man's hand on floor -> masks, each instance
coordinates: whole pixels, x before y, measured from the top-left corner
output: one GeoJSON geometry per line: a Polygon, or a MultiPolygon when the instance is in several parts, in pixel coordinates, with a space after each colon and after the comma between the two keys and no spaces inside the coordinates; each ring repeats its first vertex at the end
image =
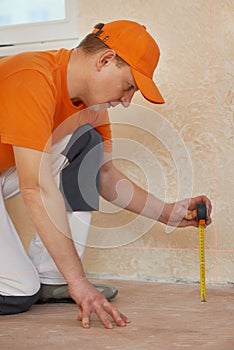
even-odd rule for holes
{"type": "Polygon", "coordinates": [[[70,282],[68,286],[70,295],[74,299],[78,306],[78,318],[82,323],[83,328],[89,328],[91,320],[91,314],[96,312],[96,314],[102,322],[106,328],[110,329],[114,327],[109,317],[110,315],[116,325],[122,327],[126,326],[130,322],[127,317],[123,314],[102,295],[85,277],[83,280],[70,282]]]}

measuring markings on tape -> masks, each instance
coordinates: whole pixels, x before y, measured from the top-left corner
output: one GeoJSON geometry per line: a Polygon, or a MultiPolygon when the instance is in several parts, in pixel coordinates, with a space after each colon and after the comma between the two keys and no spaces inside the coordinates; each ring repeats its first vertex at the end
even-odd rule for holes
{"type": "Polygon", "coordinates": [[[205,254],[204,233],[204,228],[206,220],[206,207],[204,203],[201,203],[197,205],[197,217],[198,221],[199,241],[199,248],[200,268],[200,301],[205,303],[206,299],[206,291],[205,270],[205,254]]]}

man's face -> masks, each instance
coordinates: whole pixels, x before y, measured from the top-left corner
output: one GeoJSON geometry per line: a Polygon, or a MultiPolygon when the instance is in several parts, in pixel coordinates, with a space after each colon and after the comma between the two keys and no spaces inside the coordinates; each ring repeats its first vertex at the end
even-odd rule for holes
{"type": "Polygon", "coordinates": [[[133,77],[130,66],[126,64],[121,64],[117,63],[115,57],[104,55],[99,62],[95,73],[90,80],[88,84],[88,89],[86,99],[85,104],[92,109],[99,112],[105,108],[115,107],[116,105],[121,104],[125,107],[128,107],[131,102],[132,98],[134,94],[138,89],[133,77]]]}

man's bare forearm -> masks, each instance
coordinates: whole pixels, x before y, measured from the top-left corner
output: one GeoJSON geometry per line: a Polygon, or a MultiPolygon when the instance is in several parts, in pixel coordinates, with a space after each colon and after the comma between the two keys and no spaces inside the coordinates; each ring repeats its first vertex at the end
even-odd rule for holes
{"type": "Polygon", "coordinates": [[[64,201],[57,187],[55,186],[45,191],[38,189],[30,189],[22,190],[22,195],[35,227],[40,237],[56,264],[58,268],[68,283],[76,282],[85,278],[85,276],[80,259],[76,251],[72,240],[64,203],[64,201]]]}
{"type": "Polygon", "coordinates": [[[118,206],[144,216],[171,226],[183,227],[190,226],[198,226],[196,205],[199,203],[205,203],[207,210],[207,218],[206,223],[208,226],[211,222],[211,202],[207,197],[203,195],[192,198],[188,198],[172,203],[166,203],[162,201],[138,186],[129,179],[116,168],[112,163],[112,161],[107,161],[101,170],[101,195],[107,200],[118,206]]]}
{"type": "Polygon", "coordinates": [[[164,222],[164,215],[165,203],[162,201],[138,186],[134,183],[122,173],[114,166],[111,166],[108,171],[101,171],[101,194],[103,198],[120,207],[128,210],[135,213],[140,214],[146,217],[164,222]]]}

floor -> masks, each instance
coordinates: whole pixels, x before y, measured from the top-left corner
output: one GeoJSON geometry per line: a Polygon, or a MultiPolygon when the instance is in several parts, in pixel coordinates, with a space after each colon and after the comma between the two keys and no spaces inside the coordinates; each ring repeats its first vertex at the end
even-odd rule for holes
{"type": "Polygon", "coordinates": [[[131,319],[131,324],[124,328],[116,327],[111,330],[105,329],[97,318],[93,317],[91,329],[83,329],[77,319],[76,306],[71,304],[53,304],[35,305],[26,313],[8,316],[1,316],[0,321],[0,350],[42,349],[89,350],[152,350],[180,350],[185,349],[198,350],[234,350],[234,286],[207,286],[207,303],[201,303],[199,299],[199,285],[173,284],[168,284],[128,281],[109,281],[119,287],[119,295],[113,303],[131,319]]]}

